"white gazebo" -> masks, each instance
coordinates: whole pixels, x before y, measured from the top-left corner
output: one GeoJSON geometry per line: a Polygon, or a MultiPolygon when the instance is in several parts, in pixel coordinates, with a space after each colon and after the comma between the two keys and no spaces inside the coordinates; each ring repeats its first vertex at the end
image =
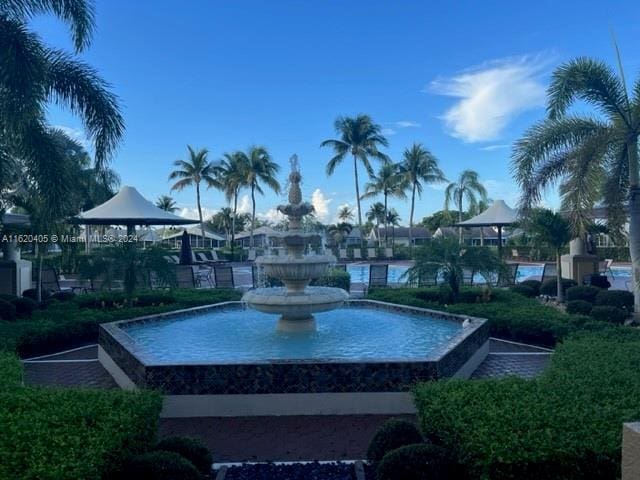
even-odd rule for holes
{"type": "Polygon", "coordinates": [[[513,224],[517,222],[518,216],[517,211],[508,206],[503,200],[495,200],[487,209],[478,215],[468,220],[455,224],[455,226],[462,227],[496,227],[498,235],[498,250],[501,255],[502,247],[502,228],[513,224]]]}
{"type": "MultiPolygon", "coordinates": [[[[132,186],[124,186],[117,194],[102,204],[90,210],[81,213],[70,220],[71,223],[83,225],[121,225],[126,226],[128,235],[134,235],[136,225],[148,226],[153,225],[183,225],[199,223],[198,220],[187,219],[162,210],[146,199],[132,186]]],[[[89,241],[90,235],[87,235],[87,246],[89,241]]]]}

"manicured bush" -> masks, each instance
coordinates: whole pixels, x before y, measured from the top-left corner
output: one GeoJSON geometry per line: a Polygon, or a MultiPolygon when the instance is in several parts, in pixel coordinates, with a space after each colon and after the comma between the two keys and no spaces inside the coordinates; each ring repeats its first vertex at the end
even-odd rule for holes
{"type": "Polygon", "coordinates": [[[18,296],[10,294],[0,294],[0,300],[4,300],[9,302],[11,303],[16,299],[21,297],[18,297],[18,296]]]}
{"type": "Polygon", "coordinates": [[[69,291],[61,291],[51,294],[51,298],[61,302],[64,302],[73,300],[76,296],[77,295],[73,292],[69,291]]]}
{"type": "Polygon", "coordinates": [[[140,307],[167,305],[172,304],[176,302],[175,296],[170,293],[166,292],[142,292],[135,296],[133,300],[134,305],[140,307]]]}
{"type": "Polygon", "coordinates": [[[583,300],[572,300],[567,303],[566,308],[566,312],[569,314],[588,315],[591,311],[593,306],[590,302],[583,300]]]}
{"type": "MultiPolygon", "coordinates": [[[[22,296],[37,301],[37,290],[36,288],[33,288],[23,291],[22,296]]],[[[41,298],[43,301],[49,298],[50,298],[50,294],[47,290],[43,289],[41,293],[41,298]]]]}
{"type": "Polygon", "coordinates": [[[15,354],[7,352],[0,352],[0,394],[5,391],[12,390],[22,385],[22,365],[19,359],[15,354]]]}
{"type": "Polygon", "coordinates": [[[623,324],[629,315],[627,311],[613,306],[602,305],[598,305],[593,307],[590,313],[591,317],[595,319],[600,321],[607,322],[615,324],[623,324]]]}
{"type": "Polygon", "coordinates": [[[318,279],[314,279],[311,283],[311,285],[318,286],[323,286],[330,287],[341,288],[347,291],[350,291],[351,278],[349,273],[338,269],[329,269],[326,275],[318,279]]]}
{"type": "Polygon", "coordinates": [[[174,452],[157,450],[159,451],[149,452],[132,457],[126,464],[123,469],[119,474],[117,478],[124,480],[199,480],[200,476],[199,472],[191,462],[181,455],[174,452]]]}
{"type": "Polygon", "coordinates": [[[379,462],[389,452],[403,446],[422,442],[422,436],[418,428],[415,424],[405,420],[397,419],[390,419],[383,424],[374,435],[368,447],[366,456],[369,461],[375,463],[379,462]]]}
{"type": "Polygon", "coordinates": [[[557,480],[614,479],[620,476],[620,424],[640,418],[640,376],[636,370],[640,360],[640,332],[626,327],[610,327],[595,333],[581,333],[563,342],[557,349],[547,370],[536,380],[512,378],[473,381],[453,380],[423,383],[416,388],[415,397],[423,433],[452,452],[468,473],[468,478],[512,480],[552,479],[557,480]]]}
{"type": "Polygon", "coordinates": [[[472,289],[464,290],[464,289],[459,292],[455,299],[455,303],[476,303],[482,301],[483,296],[482,295],[482,291],[479,289],[472,289]]]}
{"type": "Polygon", "coordinates": [[[0,435],[0,479],[27,479],[60,480],[115,478],[111,473],[118,468],[125,457],[146,450],[152,443],[155,436],[162,400],[160,395],[152,392],[126,392],[118,390],[87,390],[19,387],[8,393],[0,393],[0,424],[2,428],[0,435]]]}
{"type": "Polygon", "coordinates": [[[210,474],[212,469],[213,459],[212,455],[208,448],[199,440],[194,438],[173,436],[163,439],[156,445],[156,450],[174,452],[181,455],[192,463],[201,474],[210,474]]]}
{"type": "Polygon", "coordinates": [[[388,452],[379,463],[376,470],[376,479],[381,480],[449,480],[457,478],[461,478],[455,464],[447,450],[439,446],[425,443],[419,443],[401,447],[388,452]]]}
{"type": "MultiPolygon", "coordinates": [[[[544,281],[540,288],[540,294],[544,295],[553,296],[557,296],[557,282],[556,278],[552,278],[544,281]]],[[[562,278],[562,287],[564,294],[570,288],[577,285],[577,282],[571,279],[562,278]]]]}
{"type": "Polygon", "coordinates": [[[590,285],[603,289],[607,289],[611,287],[611,283],[609,282],[607,277],[604,275],[595,274],[590,276],[590,280],[589,281],[590,285]]]}
{"type": "Polygon", "coordinates": [[[31,316],[34,311],[38,308],[37,302],[29,298],[23,297],[17,297],[10,302],[13,304],[16,309],[16,313],[19,318],[27,318],[31,316]]]}
{"type": "Polygon", "coordinates": [[[617,290],[601,290],[596,297],[595,304],[601,306],[611,306],[626,310],[630,312],[633,311],[634,299],[632,292],[617,290]]]}
{"type": "Polygon", "coordinates": [[[569,287],[566,291],[566,301],[578,300],[582,300],[593,304],[598,293],[603,290],[595,286],[585,285],[580,286],[569,287]]]}
{"type": "Polygon", "coordinates": [[[16,308],[13,304],[8,301],[4,300],[0,300],[0,320],[11,321],[15,320],[17,315],[16,308]]]}
{"type": "Polygon", "coordinates": [[[522,295],[526,297],[532,298],[537,296],[536,290],[533,288],[529,286],[521,284],[520,284],[515,285],[510,287],[510,291],[522,295]]]}
{"type": "Polygon", "coordinates": [[[520,281],[519,285],[523,285],[532,288],[535,292],[535,296],[539,296],[540,294],[540,290],[542,283],[541,281],[537,280],[525,280],[521,282],[520,281]]]}

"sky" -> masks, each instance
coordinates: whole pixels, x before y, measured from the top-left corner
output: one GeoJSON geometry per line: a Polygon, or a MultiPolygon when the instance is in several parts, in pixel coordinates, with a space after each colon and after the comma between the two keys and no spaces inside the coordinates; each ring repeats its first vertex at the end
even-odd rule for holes
{"type": "MultiPolygon", "coordinates": [[[[323,140],[336,137],[332,126],[336,117],[367,113],[381,126],[390,144],[386,152],[395,162],[401,160],[403,150],[415,142],[422,142],[437,158],[447,178],[453,181],[465,168],[478,171],[491,199],[503,199],[514,207],[519,195],[510,173],[511,144],[533,123],[544,118],[545,91],[553,68],[576,56],[588,56],[615,63],[611,31],[615,32],[629,82],[640,74],[640,4],[635,1],[501,1],[325,0],[321,1],[95,0],[97,28],[91,47],[79,57],[97,69],[119,98],[126,124],[126,135],[111,163],[125,184],[134,186],[151,201],[163,194],[172,194],[184,215],[196,218],[194,189],[171,193],[168,177],[174,160],[186,158],[187,145],[208,149],[211,161],[227,152],[263,144],[281,166],[280,180],[284,183],[292,153],[299,156],[303,177],[303,195],[315,205],[319,220],[334,223],[339,206],[356,204],[351,161],[339,166],[333,176],[327,177],[324,169],[333,152],[318,147],[323,140]]],[[[72,50],[67,26],[47,16],[32,20],[33,27],[49,45],[72,50]]],[[[444,206],[444,184],[426,188],[416,205],[416,221],[444,206]]],[[[76,138],[87,141],[81,121],[71,113],[52,105],[49,111],[50,124],[64,128],[76,138]]],[[[275,206],[286,200],[269,192],[258,200],[257,212],[262,218],[275,219],[275,206]]],[[[203,196],[204,215],[210,215],[227,203],[218,191],[206,190],[203,196]]],[[[391,199],[390,206],[399,211],[403,224],[408,224],[409,202],[391,199]]],[[[558,206],[557,195],[551,190],[543,200],[548,207],[558,206]]],[[[251,208],[245,191],[239,202],[243,212],[251,208]]],[[[363,212],[372,201],[363,201],[363,212]]]]}

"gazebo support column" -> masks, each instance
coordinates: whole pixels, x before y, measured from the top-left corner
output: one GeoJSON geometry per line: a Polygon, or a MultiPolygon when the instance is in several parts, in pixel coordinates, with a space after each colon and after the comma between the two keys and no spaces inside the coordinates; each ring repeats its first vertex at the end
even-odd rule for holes
{"type": "Polygon", "coordinates": [[[497,227],[498,235],[498,254],[499,258],[502,258],[502,225],[498,225],[497,227]]]}

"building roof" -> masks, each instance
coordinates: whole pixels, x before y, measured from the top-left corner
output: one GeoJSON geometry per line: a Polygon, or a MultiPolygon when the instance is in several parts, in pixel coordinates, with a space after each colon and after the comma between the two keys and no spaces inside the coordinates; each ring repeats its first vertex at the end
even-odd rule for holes
{"type": "Polygon", "coordinates": [[[503,226],[512,224],[517,221],[517,211],[508,206],[503,200],[495,200],[485,211],[474,217],[468,220],[461,222],[456,225],[467,226],[503,226]]]}
{"type": "Polygon", "coordinates": [[[190,224],[198,223],[198,220],[187,219],[162,210],[146,199],[133,187],[124,186],[116,195],[102,204],[92,209],[82,213],[71,219],[71,223],[82,224],[115,225],[167,225],[190,224]]]}

